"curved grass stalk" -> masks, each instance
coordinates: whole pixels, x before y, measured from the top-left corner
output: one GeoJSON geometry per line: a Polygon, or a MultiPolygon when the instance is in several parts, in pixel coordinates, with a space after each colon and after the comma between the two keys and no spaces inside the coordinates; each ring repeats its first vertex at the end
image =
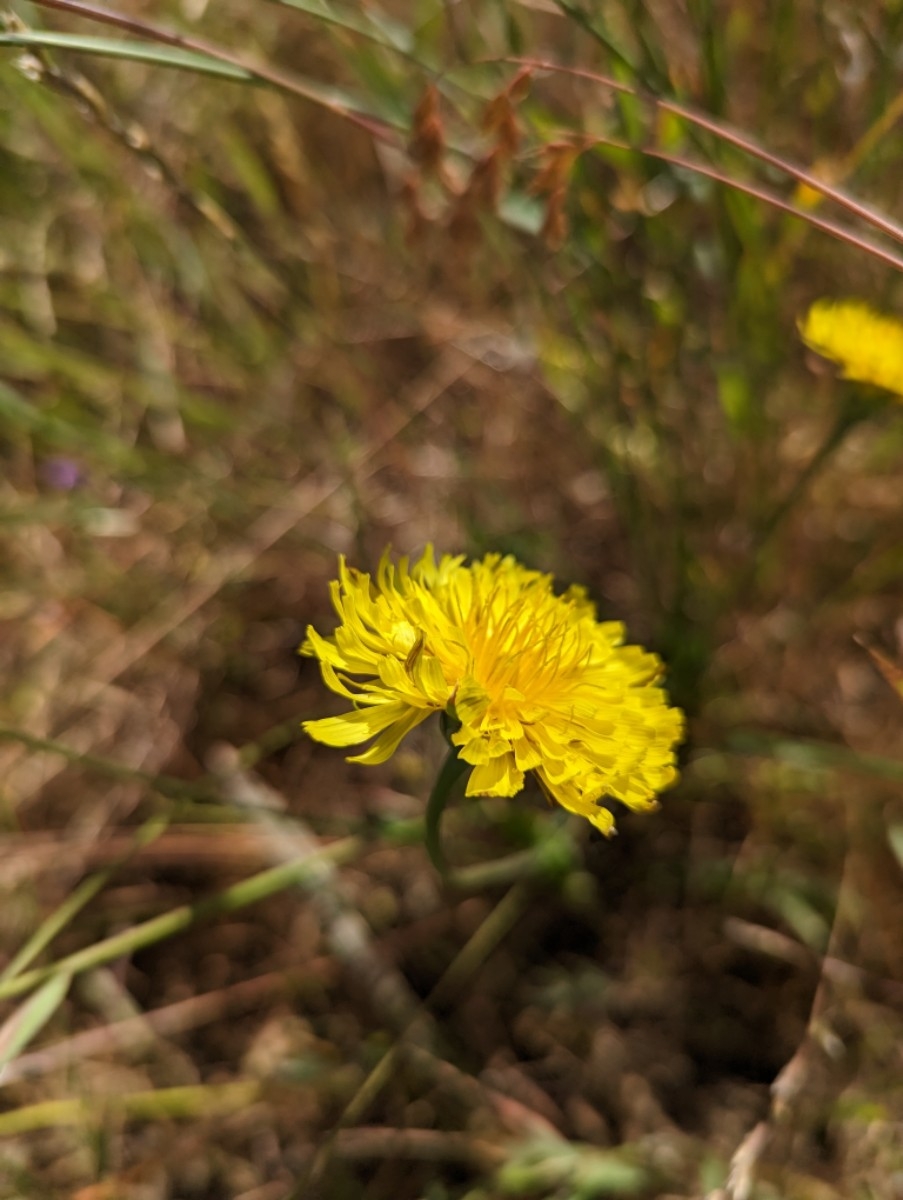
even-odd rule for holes
{"type": "Polygon", "coordinates": [[[24,28],[17,21],[14,29],[10,29],[7,21],[7,29],[0,34],[0,46],[30,50],[61,50],[109,58],[120,58],[130,61],[193,71],[198,74],[207,74],[224,80],[242,83],[254,83],[258,82],[250,72],[212,59],[207,55],[175,48],[160,47],[146,41],[104,38],[90,35],[80,35],[24,28]]]}
{"type": "Polygon", "coordinates": [[[168,817],[152,817],[137,830],[129,851],[109,867],[88,876],[38,927],[0,973],[0,986],[20,975],[33,961],[104,887],[127,862],[133,853],[142,847],[148,845],[165,831],[168,825],[168,817]]]}
{"type": "Polygon", "coordinates": [[[401,56],[418,67],[427,68],[422,62],[411,53],[410,46],[412,39],[406,27],[367,6],[360,9],[361,16],[346,8],[339,9],[332,3],[327,3],[323,0],[271,0],[271,2],[286,8],[312,17],[323,24],[354,35],[401,56]]]}
{"type": "MultiPolygon", "coordinates": [[[[38,6],[65,12],[78,17],[124,30],[144,39],[174,48],[182,53],[197,54],[224,65],[248,77],[271,85],[319,105],[357,125],[379,140],[394,142],[398,136],[389,123],[375,114],[366,112],[363,105],[339,95],[336,89],[304,80],[276,68],[263,65],[242,55],[224,49],[209,41],[176,32],[95,4],[84,3],[80,0],[34,0],[38,6]]],[[[185,66],[184,61],[174,61],[172,65],[185,66]]]]}
{"type": "MultiPolygon", "coordinates": [[[[364,110],[363,103],[340,95],[334,90],[250,60],[205,40],[182,34],[83,0],[34,0],[39,6],[61,11],[130,32],[143,39],[173,48],[177,53],[169,61],[155,55],[155,60],[179,67],[203,70],[203,60],[220,65],[221,72],[238,81],[260,81],[313,102],[356,124],[381,141],[398,143],[399,131],[391,122],[364,110]]],[[[777,155],[746,134],[681,102],[667,99],[597,71],[564,65],[547,59],[511,56],[495,61],[582,78],[646,102],[659,111],[669,113],[782,172],[898,242],[903,243],[902,225],[787,159],[777,155]]],[[[742,192],[796,218],[876,258],[895,269],[903,272],[903,259],[836,221],[816,216],[811,209],[791,203],[765,187],[749,184],[695,159],[687,159],[650,146],[632,146],[635,151],[701,175],[742,192]]],[[[66,44],[67,35],[54,35],[57,46],[66,44]]],[[[28,45],[28,36],[15,35],[16,43],[28,45]]],[[[35,34],[34,39],[48,45],[47,35],[35,34]]],[[[612,139],[607,144],[625,146],[612,139]]],[[[13,35],[3,39],[12,44],[13,35]]]]}
{"type": "MultiPolygon", "coordinates": [[[[713,135],[722,141],[780,171],[841,207],[894,240],[903,243],[903,226],[840,188],[834,186],[793,162],[769,150],[750,136],[725,123],[680,102],[660,97],[603,73],[582,68],[572,67],[549,60],[514,56],[509,56],[497,61],[539,71],[548,71],[585,79],[621,93],[630,95],[660,111],[677,117],[713,135]]],[[[632,147],[639,152],[664,158],[664,152],[645,147],[632,147]]],[[[813,223],[810,213],[790,206],[794,214],[813,223]]],[[[740,182],[726,177],[722,181],[738,187],[740,182]]],[[[699,171],[699,166],[691,163],[691,169],[699,171]]],[[[760,197],[771,202],[766,192],[760,197]]],[[[780,207],[788,208],[783,201],[780,207]]]]}
{"type": "Polygon", "coordinates": [[[617,139],[594,136],[587,146],[598,144],[636,152],[697,174],[750,196],[778,210],[808,223],[814,228],[869,254],[897,270],[903,271],[903,257],[836,221],[818,216],[813,212],[784,199],[769,189],[756,184],[748,183],[697,160],[648,147],[636,147],[617,139]]]}

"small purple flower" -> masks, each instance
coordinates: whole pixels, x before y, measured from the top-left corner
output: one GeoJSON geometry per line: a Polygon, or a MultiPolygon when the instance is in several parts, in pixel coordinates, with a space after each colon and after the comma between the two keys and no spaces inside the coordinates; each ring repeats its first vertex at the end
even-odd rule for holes
{"type": "Polygon", "coordinates": [[[42,480],[47,486],[56,490],[66,491],[74,489],[82,480],[83,475],[81,466],[72,459],[62,456],[54,456],[47,459],[41,464],[39,473],[42,480]]]}

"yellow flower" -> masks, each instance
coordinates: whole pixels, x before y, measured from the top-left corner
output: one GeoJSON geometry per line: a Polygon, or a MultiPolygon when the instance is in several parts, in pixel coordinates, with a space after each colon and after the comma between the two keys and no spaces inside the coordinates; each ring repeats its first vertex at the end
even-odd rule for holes
{"type": "Polygon", "coordinates": [[[348,761],[372,764],[387,760],[407,733],[434,712],[448,712],[460,725],[451,737],[461,759],[471,766],[467,795],[512,796],[523,788],[526,771],[533,771],[546,794],[568,810],[586,817],[605,834],[613,831],[613,816],[598,802],[610,796],[636,809],[654,807],[656,794],[675,781],[674,750],[683,730],[683,713],[668,706],[664,690],[655,683],[663,671],[659,658],[637,646],[623,646],[624,628],[619,622],[599,623],[583,589],[574,586],[558,597],[552,590],[552,577],[526,569],[511,558],[493,554],[467,565],[462,557],[443,556],[437,564],[431,546],[415,564],[382,558],[375,580],[340,561],[339,579],[330,586],[340,625],[329,639],[309,628],[301,652],[319,659],[325,684],[355,704],[353,712],[303,723],[308,735],[331,746],[352,746],[373,738],[371,747],[348,761]]]}
{"type": "Polygon", "coordinates": [[[801,336],[809,347],[840,365],[843,377],[883,388],[903,397],[903,322],[893,317],[878,313],[859,300],[840,301],[821,300],[813,304],[799,325],[801,336]]]}

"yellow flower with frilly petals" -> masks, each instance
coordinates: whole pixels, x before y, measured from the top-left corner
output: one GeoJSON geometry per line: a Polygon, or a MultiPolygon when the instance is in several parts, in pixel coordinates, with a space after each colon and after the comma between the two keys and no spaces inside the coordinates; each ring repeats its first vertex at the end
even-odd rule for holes
{"type": "Polygon", "coordinates": [[[810,348],[841,366],[844,378],[885,388],[903,398],[903,322],[893,317],[878,313],[859,300],[838,301],[821,300],[812,305],[799,327],[801,336],[810,348]]]}
{"type": "Polygon", "coordinates": [[[460,724],[451,737],[460,759],[471,766],[466,795],[511,796],[522,790],[526,771],[533,771],[546,794],[568,810],[586,817],[604,833],[611,833],[614,819],[599,802],[610,796],[636,809],[654,807],[656,794],[676,781],[675,746],[683,731],[683,713],[668,706],[664,690],[655,684],[662,672],[661,660],[639,647],[623,645],[624,627],[618,622],[597,623],[594,607],[579,586],[556,596],[550,576],[524,568],[512,558],[493,554],[467,565],[462,557],[444,556],[437,562],[430,546],[416,564],[383,556],[375,580],[340,561],[339,579],[330,586],[340,625],[329,639],[309,628],[301,652],[319,659],[325,684],[355,704],[353,712],[303,723],[310,737],[332,746],[349,747],[374,738],[370,748],[348,760],[372,765],[389,759],[407,733],[434,712],[448,712],[460,724]]]}

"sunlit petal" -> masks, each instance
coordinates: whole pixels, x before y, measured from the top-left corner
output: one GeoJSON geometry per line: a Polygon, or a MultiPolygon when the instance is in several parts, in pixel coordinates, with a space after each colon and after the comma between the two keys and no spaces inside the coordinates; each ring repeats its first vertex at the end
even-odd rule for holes
{"type": "Polygon", "coordinates": [[[799,325],[801,337],[813,350],[840,365],[845,378],[881,387],[903,398],[903,323],[897,318],[876,312],[863,302],[856,300],[821,300],[813,304],[799,325]]]}
{"type": "Polygon", "coordinates": [[[657,794],[676,780],[675,747],[683,732],[683,714],[671,707],[659,682],[663,669],[660,659],[639,646],[623,645],[625,630],[619,622],[599,622],[584,590],[576,585],[557,596],[550,577],[495,553],[469,564],[460,555],[436,558],[431,547],[415,562],[383,556],[374,579],[342,562],[331,593],[340,624],[329,638],[310,628],[301,652],[319,659],[325,684],[357,705],[353,713],[304,724],[309,735],[334,747],[373,741],[354,761],[373,765],[389,758],[407,733],[433,712],[449,711],[458,723],[452,738],[461,759],[471,766],[467,795],[511,796],[523,789],[526,772],[534,772],[548,797],[608,833],[614,828],[610,811],[599,802],[608,796],[639,810],[654,806],[657,794]]]}

